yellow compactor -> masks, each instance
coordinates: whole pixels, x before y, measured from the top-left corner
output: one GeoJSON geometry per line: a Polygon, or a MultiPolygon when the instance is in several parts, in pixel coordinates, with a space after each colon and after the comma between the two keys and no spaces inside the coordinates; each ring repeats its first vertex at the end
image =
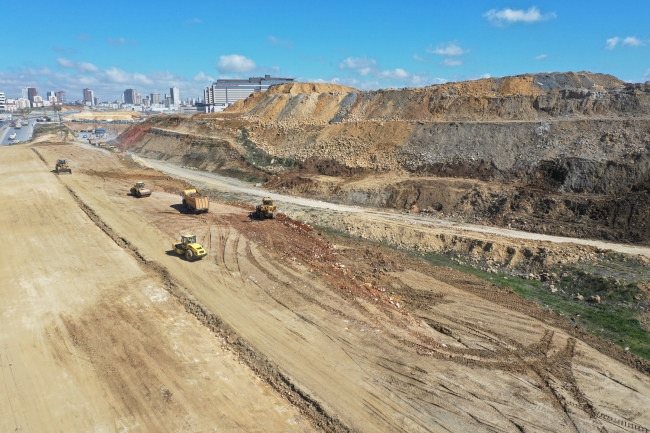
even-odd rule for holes
{"type": "Polygon", "coordinates": [[[144,182],[140,181],[135,183],[133,187],[130,190],[132,196],[140,198],[143,197],[149,197],[151,194],[151,190],[147,188],[146,187],[144,182]]]}
{"type": "Polygon", "coordinates": [[[55,168],[56,173],[59,174],[62,172],[66,172],[70,174],[72,173],[72,171],[67,162],[67,160],[63,159],[58,159],[55,168]]]}
{"type": "Polygon", "coordinates": [[[273,200],[269,197],[262,198],[262,204],[256,206],[256,210],[255,213],[257,218],[263,220],[266,218],[274,219],[277,209],[275,204],[273,200]]]}
{"type": "Polygon", "coordinates": [[[203,258],[207,255],[207,253],[201,244],[196,242],[196,235],[190,234],[186,234],[181,236],[181,241],[173,244],[173,249],[176,253],[180,255],[184,255],[186,259],[190,261],[203,258]]]}

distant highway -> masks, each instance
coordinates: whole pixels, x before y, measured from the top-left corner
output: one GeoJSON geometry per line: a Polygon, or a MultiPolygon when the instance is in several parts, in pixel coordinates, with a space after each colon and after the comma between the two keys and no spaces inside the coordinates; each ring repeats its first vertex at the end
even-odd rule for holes
{"type": "Polygon", "coordinates": [[[31,140],[33,135],[34,127],[36,123],[36,118],[28,118],[29,125],[23,126],[19,129],[13,128],[9,126],[8,128],[3,128],[6,124],[11,122],[3,122],[1,127],[0,138],[0,145],[4,146],[17,143],[31,140]],[[16,133],[16,137],[13,141],[9,138],[12,133],[16,133]]]}

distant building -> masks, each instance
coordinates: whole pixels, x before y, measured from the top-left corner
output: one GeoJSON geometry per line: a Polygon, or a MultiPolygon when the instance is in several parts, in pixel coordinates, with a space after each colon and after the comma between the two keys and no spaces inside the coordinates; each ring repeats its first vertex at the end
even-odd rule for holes
{"type": "Polygon", "coordinates": [[[47,100],[50,100],[50,97],[55,96],[55,92],[51,91],[47,91],[49,92],[46,92],[46,96],[47,100]]]}
{"type": "Polygon", "coordinates": [[[84,89],[83,90],[83,97],[84,105],[94,105],[94,93],[91,89],[86,88],[84,89]]]}
{"type": "MultiPolygon", "coordinates": [[[[34,98],[38,96],[38,94],[36,88],[35,88],[29,87],[31,88],[27,88],[27,93],[29,101],[33,104],[31,105],[34,106],[34,98]]],[[[42,99],[41,97],[41,101],[42,103],[42,99]]]]}
{"type": "Polygon", "coordinates": [[[160,104],[161,102],[161,97],[159,93],[151,93],[150,97],[150,101],[151,105],[160,104]]]}
{"type": "Polygon", "coordinates": [[[6,98],[5,107],[5,111],[9,113],[11,113],[17,110],[16,101],[14,98],[6,98]]]}
{"type": "Polygon", "coordinates": [[[56,91],[55,95],[57,99],[57,102],[61,104],[65,104],[66,102],[66,96],[65,91],[61,90],[57,92],[56,91]]]}
{"type": "Polygon", "coordinates": [[[28,93],[28,89],[27,87],[23,87],[22,90],[22,99],[27,99],[28,101],[29,97],[28,93]]]}
{"type": "Polygon", "coordinates": [[[174,105],[180,105],[181,101],[180,96],[179,89],[175,87],[170,88],[171,103],[174,105]]]}
{"type": "Polygon", "coordinates": [[[41,96],[35,95],[34,97],[33,95],[33,100],[29,102],[31,102],[32,107],[43,107],[44,105],[43,100],[41,96]]]}
{"type": "Polygon", "coordinates": [[[20,98],[16,100],[16,108],[19,109],[23,109],[28,108],[31,106],[31,102],[28,99],[24,98],[20,98]]]}
{"type": "Polygon", "coordinates": [[[100,103],[100,98],[98,97],[94,97],[93,100],[95,106],[99,105],[100,103]]]}
{"type": "Polygon", "coordinates": [[[136,104],[139,102],[136,102],[139,96],[136,89],[126,89],[123,94],[124,98],[124,103],[127,104],[136,104]]]}
{"type": "MultiPolygon", "coordinates": [[[[50,96],[48,96],[47,100],[51,105],[55,105],[59,104],[56,96],[52,95],[50,96]]],[[[54,93],[52,92],[47,92],[50,93],[54,93]]]]}
{"type": "Polygon", "coordinates": [[[6,100],[4,92],[0,92],[0,112],[6,112],[7,110],[6,104],[6,100]]]}
{"type": "Polygon", "coordinates": [[[229,79],[218,79],[216,83],[204,90],[204,101],[202,105],[204,108],[204,112],[209,112],[220,111],[238,101],[244,99],[253,93],[261,91],[266,91],[271,85],[294,82],[294,78],[287,78],[271,77],[269,74],[264,77],[252,77],[247,80],[229,79]]]}

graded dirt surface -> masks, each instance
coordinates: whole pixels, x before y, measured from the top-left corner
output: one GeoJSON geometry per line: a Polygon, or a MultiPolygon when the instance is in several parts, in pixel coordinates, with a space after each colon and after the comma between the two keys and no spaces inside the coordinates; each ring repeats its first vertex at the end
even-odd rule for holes
{"type": "Polygon", "coordinates": [[[131,111],[133,112],[125,111],[97,111],[83,110],[83,111],[67,115],[67,118],[91,120],[129,120],[138,119],[142,116],[139,112],[131,111]]]}
{"type": "MultiPolygon", "coordinates": [[[[62,182],[51,171],[53,164],[45,165],[35,152],[25,146],[2,148],[0,170],[3,183],[0,228],[7,250],[0,260],[0,431],[45,432],[143,432],[218,431],[297,432],[314,431],[309,421],[237,359],[224,342],[189,313],[164,288],[165,281],[121,248],[84,213],[62,182]]],[[[87,186],[96,194],[104,194],[93,182],[87,186]]],[[[51,154],[69,156],[58,146],[51,154]]],[[[75,172],[68,180],[77,180],[75,172]]]]}
{"type": "Polygon", "coordinates": [[[105,425],[105,430],[163,431],[307,431],[420,432],[646,431],[650,426],[650,364],[573,326],[564,319],[497,286],[447,268],[439,268],[368,243],[329,237],[281,214],[277,220],[249,221],[250,207],[214,201],[209,214],[184,214],[177,193],[185,184],[155,170],[141,168],[127,156],[82,146],[54,144],[7,149],[2,160],[6,209],[1,220],[6,243],[26,247],[2,258],[2,337],[3,399],[0,406],[3,429],[82,431],[105,425]],[[187,230],[195,233],[210,255],[201,261],[188,262],[169,250],[171,243],[187,230]],[[137,199],[126,194],[131,184],[142,178],[154,189],[150,198],[137,199]],[[57,177],[49,172],[55,159],[64,156],[70,161],[74,175],[57,177]]]}
{"type": "Polygon", "coordinates": [[[582,72],[532,74],[443,84],[420,88],[386,89],[367,91],[310,83],[296,83],[270,87],[267,92],[257,92],[222,112],[183,116],[157,116],[132,127],[114,145],[150,158],[264,184],[267,189],[331,202],[423,212],[460,222],[482,221],[488,225],[558,236],[593,239],[650,246],[650,84],[626,83],[610,75],[582,72]]]}

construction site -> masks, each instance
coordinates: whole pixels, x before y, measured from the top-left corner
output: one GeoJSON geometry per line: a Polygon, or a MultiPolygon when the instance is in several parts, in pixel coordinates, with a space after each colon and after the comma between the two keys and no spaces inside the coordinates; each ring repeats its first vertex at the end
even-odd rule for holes
{"type": "Polygon", "coordinates": [[[429,87],[365,91],[334,84],[287,82],[256,93],[219,113],[152,116],[140,123],[122,126],[110,149],[93,146],[79,136],[42,136],[32,142],[0,149],[0,173],[5,181],[0,226],[11,251],[0,258],[0,367],[0,431],[193,432],[648,432],[650,428],[650,84],[629,84],[609,75],[582,72],[537,74],[442,84],[429,87]]]}

